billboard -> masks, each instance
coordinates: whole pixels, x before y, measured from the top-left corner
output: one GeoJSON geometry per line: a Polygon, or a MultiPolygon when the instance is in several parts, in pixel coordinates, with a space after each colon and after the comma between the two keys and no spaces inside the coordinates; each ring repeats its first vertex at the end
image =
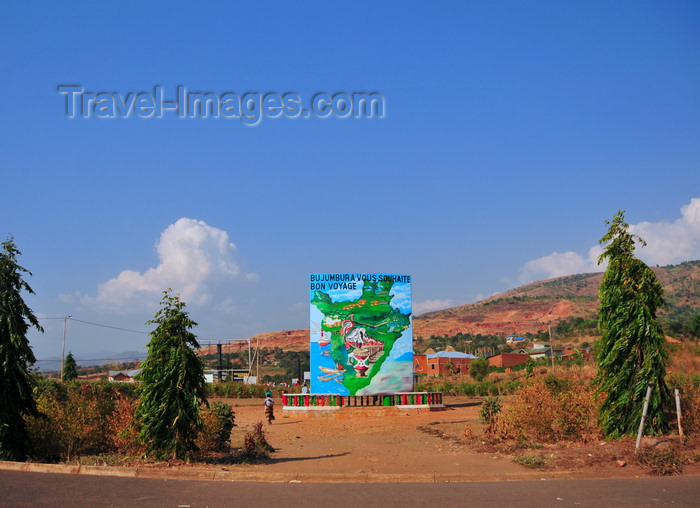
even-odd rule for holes
{"type": "Polygon", "coordinates": [[[352,273],[322,273],[310,275],[310,340],[311,392],[317,394],[362,395],[387,394],[413,390],[413,363],[411,277],[407,275],[352,273]]]}

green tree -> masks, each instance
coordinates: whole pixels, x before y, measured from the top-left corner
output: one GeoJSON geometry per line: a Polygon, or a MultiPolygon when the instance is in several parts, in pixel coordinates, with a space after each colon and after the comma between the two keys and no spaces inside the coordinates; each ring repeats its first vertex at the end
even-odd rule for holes
{"type": "Polygon", "coordinates": [[[22,254],[16,247],[11,236],[2,245],[0,256],[0,460],[10,460],[21,461],[25,459],[29,447],[29,443],[24,416],[38,414],[32,392],[33,382],[28,369],[36,360],[26,336],[30,326],[44,332],[37,319],[21,297],[22,290],[34,295],[33,289],[23,280],[23,274],[32,274],[17,263],[17,257],[22,254]]]}
{"type": "Polygon", "coordinates": [[[528,378],[532,377],[532,376],[534,372],[534,362],[530,356],[528,356],[528,358],[525,365],[526,365],[525,370],[526,368],[526,377],[528,378]]]}
{"type": "Polygon", "coordinates": [[[65,359],[64,364],[62,375],[62,381],[71,381],[77,379],[78,375],[77,370],[77,365],[75,360],[71,352],[69,352],[65,359]]]}
{"type": "Polygon", "coordinates": [[[624,212],[619,210],[612,221],[606,221],[610,228],[600,242],[607,245],[598,260],[599,264],[607,260],[608,265],[599,289],[599,326],[602,333],[597,357],[598,367],[596,378],[598,393],[604,397],[600,410],[601,429],[608,437],[635,435],[639,425],[648,383],[654,383],[648,411],[647,430],[653,433],[660,433],[668,430],[668,422],[664,410],[670,400],[670,394],[665,381],[667,354],[664,334],[656,319],[656,311],[663,303],[663,289],[653,271],[644,263],[634,256],[635,243],[646,244],[640,237],[628,232],[629,225],[624,222],[624,212]]]}
{"type": "Polygon", "coordinates": [[[471,361],[469,371],[471,377],[478,382],[482,381],[488,376],[489,372],[489,362],[487,358],[481,357],[471,361]]]}
{"type": "Polygon", "coordinates": [[[146,455],[161,460],[180,458],[189,460],[197,449],[195,441],[203,425],[200,404],[207,404],[203,362],[196,356],[194,349],[200,348],[195,336],[190,329],[198,325],[190,319],[184,309],[186,304],[180,300],[178,295],[173,296],[168,289],[164,294],[160,307],[153,320],[146,322],[157,326],[150,334],[147,357],[143,364],[139,377],[142,382],[140,393],[141,397],[135,413],[135,418],[139,427],[138,438],[145,446],[146,455]]]}
{"type": "Polygon", "coordinates": [[[696,339],[700,338],[700,312],[696,312],[696,313],[691,320],[689,327],[688,325],[689,333],[696,339]]]}

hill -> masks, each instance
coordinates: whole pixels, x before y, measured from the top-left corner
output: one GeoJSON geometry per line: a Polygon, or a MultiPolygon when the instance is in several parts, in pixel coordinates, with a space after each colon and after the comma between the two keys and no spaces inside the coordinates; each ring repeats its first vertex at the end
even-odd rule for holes
{"type": "MultiPolygon", "coordinates": [[[[598,298],[598,288],[603,277],[603,273],[589,273],[561,277],[535,282],[498,294],[479,302],[426,313],[413,318],[413,332],[416,340],[423,340],[432,336],[453,336],[459,333],[468,334],[499,335],[537,333],[547,330],[547,325],[554,326],[563,321],[578,318],[589,320],[597,318],[598,298]]],[[[660,311],[659,317],[667,332],[672,321],[690,321],[693,315],[700,311],[700,261],[691,261],[675,265],[652,268],[662,284],[667,306],[660,311]]],[[[271,349],[278,347],[286,351],[308,351],[309,329],[300,329],[259,334],[250,338],[252,344],[271,349]]],[[[247,341],[239,341],[228,347],[247,348],[247,341]]],[[[206,350],[213,348],[208,354],[215,352],[215,347],[211,346],[206,350]]]]}
{"type": "MultiPolygon", "coordinates": [[[[249,340],[252,348],[259,347],[260,349],[265,348],[272,350],[276,348],[280,348],[284,351],[309,351],[309,329],[299,329],[261,333],[244,340],[233,341],[222,345],[222,354],[235,353],[243,353],[247,351],[249,340]]],[[[217,353],[217,346],[211,345],[198,350],[200,355],[209,355],[217,353]]]]}
{"type": "MultiPolygon", "coordinates": [[[[419,339],[434,335],[452,336],[458,333],[481,334],[515,334],[537,333],[547,329],[547,325],[555,325],[561,321],[574,318],[597,319],[598,299],[598,289],[604,273],[588,273],[555,278],[528,284],[491,297],[479,302],[423,314],[414,318],[414,336],[419,339]]],[[[663,325],[673,320],[689,318],[700,309],[700,261],[693,261],[671,266],[652,268],[663,287],[667,306],[659,311],[659,316],[663,325]]]]}

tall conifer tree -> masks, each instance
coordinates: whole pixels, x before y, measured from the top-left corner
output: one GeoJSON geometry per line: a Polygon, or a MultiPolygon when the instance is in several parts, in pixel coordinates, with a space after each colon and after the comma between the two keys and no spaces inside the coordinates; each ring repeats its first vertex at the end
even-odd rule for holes
{"type": "Polygon", "coordinates": [[[22,279],[25,273],[31,276],[30,272],[17,263],[17,258],[20,254],[11,237],[2,243],[2,249],[0,253],[0,460],[11,460],[20,461],[25,459],[29,445],[24,419],[25,415],[38,415],[32,392],[32,379],[28,369],[36,360],[26,335],[31,326],[44,332],[37,319],[22,298],[22,291],[33,294],[33,289],[22,279]]]}
{"type": "Polygon", "coordinates": [[[62,374],[62,381],[71,381],[77,379],[78,375],[77,370],[77,365],[72,352],[69,352],[65,359],[64,366],[62,374]]]}
{"type": "Polygon", "coordinates": [[[656,319],[656,311],[663,303],[663,289],[653,271],[643,262],[634,256],[635,243],[646,245],[643,239],[628,232],[629,225],[624,221],[624,211],[618,211],[612,221],[605,221],[609,226],[608,232],[599,242],[607,245],[598,260],[599,264],[607,260],[608,265],[599,289],[600,304],[599,311],[599,327],[602,332],[599,351],[597,356],[598,368],[596,379],[598,391],[603,397],[600,413],[601,430],[608,436],[617,437],[636,434],[639,425],[648,383],[654,383],[649,409],[646,428],[652,433],[662,433],[668,429],[668,421],[664,411],[670,400],[670,394],[665,381],[667,354],[664,334],[656,319]]]}
{"type": "Polygon", "coordinates": [[[151,333],[147,357],[143,364],[139,377],[141,381],[141,397],[134,415],[139,426],[138,437],[146,446],[146,455],[162,460],[179,458],[188,460],[197,449],[195,440],[203,425],[199,403],[206,403],[206,390],[203,364],[193,351],[200,346],[190,329],[197,325],[184,310],[185,304],[169,290],[164,292],[161,307],[149,324],[155,324],[156,328],[151,333]]]}

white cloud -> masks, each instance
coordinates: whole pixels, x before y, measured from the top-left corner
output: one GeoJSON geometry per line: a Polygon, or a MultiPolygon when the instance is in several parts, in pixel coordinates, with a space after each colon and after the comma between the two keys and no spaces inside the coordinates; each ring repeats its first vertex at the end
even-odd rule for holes
{"type": "Polygon", "coordinates": [[[145,303],[160,300],[161,292],[171,287],[189,305],[210,305],[223,311],[235,309],[235,304],[223,289],[230,289],[232,282],[253,282],[258,279],[255,273],[246,273],[243,267],[244,262],[238,255],[236,247],[229,239],[228,233],[197,220],[181,218],[162,232],[156,247],[160,263],[142,273],[131,270],[124,270],[114,278],[100,285],[96,296],[86,296],[81,299],[84,304],[117,310],[137,309],[145,303]]]}
{"type": "MultiPolygon", "coordinates": [[[[637,246],[636,255],[650,265],[662,265],[678,263],[683,261],[700,259],[700,198],[694,198],[681,208],[681,217],[670,223],[666,221],[656,222],[642,222],[638,224],[630,224],[629,232],[641,236],[647,243],[647,247],[637,246]]],[[[538,280],[580,273],[585,273],[605,270],[605,265],[598,265],[597,260],[603,249],[599,244],[590,248],[586,256],[572,251],[561,253],[556,252],[528,262],[523,265],[518,281],[523,284],[538,280]]]]}
{"type": "Polygon", "coordinates": [[[527,262],[521,269],[521,273],[518,279],[519,283],[524,284],[539,280],[552,278],[579,273],[586,273],[600,271],[604,268],[596,263],[601,250],[599,246],[595,246],[590,249],[586,257],[572,251],[561,253],[555,252],[549,255],[533,260],[527,262]]]}
{"type": "Polygon", "coordinates": [[[667,265],[700,258],[700,198],[693,198],[689,203],[681,208],[681,217],[672,222],[642,222],[636,225],[630,225],[630,232],[641,236],[647,243],[646,247],[639,246],[636,252],[638,256],[650,265],[667,265]]]}
{"type": "Polygon", "coordinates": [[[437,299],[429,299],[422,302],[413,302],[412,308],[414,315],[422,314],[423,313],[441,309],[447,308],[453,305],[452,300],[447,299],[443,300],[437,299]]]}

